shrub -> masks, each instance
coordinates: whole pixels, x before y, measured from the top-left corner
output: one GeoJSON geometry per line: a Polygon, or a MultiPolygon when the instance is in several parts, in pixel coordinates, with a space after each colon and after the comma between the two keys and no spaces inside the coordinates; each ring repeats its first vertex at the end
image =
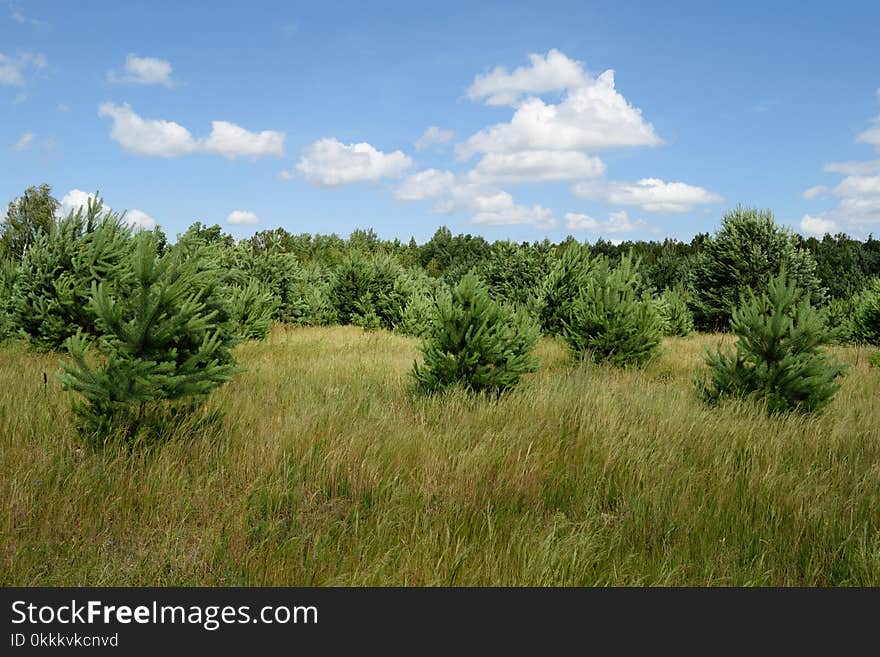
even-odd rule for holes
{"type": "Polygon", "coordinates": [[[229,349],[230,339],[209,296],[214,288],[206,278],[216,275],[209,269],[200,270],[193,260],[176,257],[175,252],[158,257],[156,235],[148,233],[137,235],[133,259],[127,265],[123,278],[115,288],[102,283],[94,283],[89,304],[101,327],[101,337],[95,340],[79,333],[65,342],[71,359],[63,363],[61,379],[65,389],[79,393],[83,399],[74,403],[74,411],[84,436],[100,444],[114,435],[127,440],[167,434],[169,422],[178,421],[198,406],[208,392],[231,378],[235,363],[229,349]],[[86,355],[90,345],[97,346],[98,359],[90,359],[86,355]]]}
{"type": "Polygon", "coordinates": [[[849,344],[857,341],[855,332],[854,319],[858,297],[832,298],[822,312],[828,332],[828,341],[839,344],[849,344]]]}
{"type": "Polygon", "coordinates": [[[12,315],[12,296],[15,283],[18,273],[18,268],[14,262],[10,260],[0,260],[0,343],[13,337],[16,333],[15,326],[12,315]]]}
{"type": "Polygon", "coordinates": [[[694,274],[694,311],[697,327],[703,330],[727,330],[733,311],[751,290],[760,294],[767,290],[768,280],[784,269],[797,285],[809,295],[813,303],[820,303],[825,296],[817,272],[817,264],[809,252],[796,246],[796,237],[786,229],[776,225],[771,212],[738,207],[724,216],[721,228],[714,237],[707,240],[695,263],[694,274]]]}
{"type": "Polygon", "coordinates": [[[658,299],[658,310],[662,324],[663,335],[684,337],[689,335],[694,329],[693,316],[688,306],[688,295],[680,288],[665,289],[658,299]]]}
{"type": "Polygon", "coordinates": [[[549,335],[562,335],[565,324],[569,322],[571,317],[571,309],[574,301],[586,286],[595,264],[588,249],[575,243],[567,246],[553,263],[548,274],[542,283],[539,293],[538,316],[542,331],[549,335]]]}
{"type": "Polygon", "coordinates": [[[642,294],[638,263],[629,256],[623,256],[616,268],[612,269],[607,258],[600,257],[582,290],[572,305],[570,320],[566,321],[563,337],[576,353],[589,356],[597,361],[606,361],[618,366],[641,366],[657,353],[662,337],[662,324],[654,302],[642,294]]]}
{"type": "Polygon", "coordinates": [[[117,214],[103,210],[102,201],[90,202],[85,211],[72,212],[47,233],[39,234],[32,246],[27,249],[13,290],[12,315],[16,328],[25,333],[38,348],[47,350],[61,347],[66,339],[80,331],[92,335],[96,334],[95,316],[89,300],[93,283],[102,282],[108,288],[113,286],[131,250],[130,231],[117,214]]]}
{"type": "Polygon", "coordinates": [[[309,308],[306,287],[306,276],[295,254],[275,251],[254,252],[249,244],[243,243],[235,248],[235,265],[248,278],[256,281],[267,291],[275,297],[276,301],[273,318],[282,322],[294,324],[303,324],[309,308]]]}
{"type": "Polygon", "coordinates": [[[857,342],[880,345],[880,279],[876,278],[871,280],[870,284],[858,294],[853,303],[852,326],[853,337],[857,342]]]}
{"type": "Polygon", "coordinates": [[[733,314],[731,328],[738,338],[734,349],[723,352],[720,347],[707,353],[708,377],[697,381],[698,392],[704,400],[714,403],[725,397],[747,398],[765,402],[770,413],[794,410],[808,412],[817,411],[829,402],[840,386],[836,380],[846,370],[844,365],[831,364],[819,347],[828,336],[823,319],[811,305],[809,295],[782,273],[770,280],[768,292],[760,295],[751,292],[747,299],[733,314]]]}
{"type": "Polygon", "coordinates": [[[880,349],[871,354],[869,358],[869,366],[874,367],[880,368],[880,349]]]}
{"type": "Polygon", "coordinates": [[[485,286],[474,273],[466,274],[452,291],[440,294],[435,305],[433,322],[422,346],[423,364],[414,363],[413,374],[418,389],[427,393],[444,390],[459,385],[472,392],[500,394],[516,385],[522,374],[536,369],[537,363],[529,354],[540,336],[536,325],[523,311],[515,311],[492,300],[485,286]]]}

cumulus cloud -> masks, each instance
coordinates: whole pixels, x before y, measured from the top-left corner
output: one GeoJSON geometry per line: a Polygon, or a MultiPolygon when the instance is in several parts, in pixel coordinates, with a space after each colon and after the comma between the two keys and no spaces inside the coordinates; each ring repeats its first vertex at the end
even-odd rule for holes
{"type": "Polygon", "coordinates": [[[265,156],[283,156],[284,150],[285,133],[281,132],[268,130],[257,133],[249,131],[235,124],[223,121],[212,121],[212,132],[203,144],[204,151],[220,154],[228,158],[234,158],[238,156],[260,157],[265,156]]]}
{"type": "Polygon", "coordinates": [[[88,193],[78,189],[72,189],[65,194],[59,201],[60,205],[56,212],[59,217],[65,217],[71,212],[75,212],[81,208],[85,211],[89,200],[96,201],[96,194],[88,193]]]}
{"type": "Polygon", "coordinates": [[[127,56],[122,74],[111,70],[107,75],[108,81],[112,83],[147,85],[162,85],[168,87],[172,86],[171,74],[173,68],[168,60],[150,57],[141,57],[131,53],[127,56]]]}
{"type": "Polygon", "coordinates": [[[33,53],[25,51],[21,51],[14,55],[6,55],[0,52],[0,85],[13,86],[20,86],[24,84],[26,75],[29,72],[38,71],[46,68],[48,64],[46,56],[39,53],[33,53]]]}
{"type": "Polygon", "coordinates": [[[125,214],[125,220],[128,225],[134,228],[139,229],[151,230],[156,227],[157,223],[154,218],[147,214],[147,213],[137,209],[127,210],[125,214]]]}
{"type": "Polygon", "coordinates": [[[136,154],[154,157],[174,157],[201,151],[222,155],[229,158],[241,156],[256,158],[266,156],[283,156],[285,133],[273,131],[251,132],[235,124],[223,121],[212,121],[212,131],[206,139],[198,140],[184,127],[172,121],[142,118],[127,104],[104,103],[99,107],[98,116],[112,118],[111,138],[122,146],[124,150],[136,154]]]}
{"type": "Polygon", "coordinates": [[[56,107],[57,112],[65,113],[69,112],[69,108],[70,109],[68,105],[64,103],[59,103],[56,107]]]}
{"type": "Polygon", "coordinates": [[[826,194],[829,190],[827,186],[821,185],[817,185],[807,189],[802,192],[802,197],[805,199],[810,200],[822,195],[826,194]]]}
{"type": "MultiPolygon", "coordinates": [[[[334,138],[326,138],[314,142],[305,148],[300,159],[296,165],[296,170],[309,182],[319,186],[331,188],[358,182],[375,182],[383,178],[394,178],[402,176],[413,164],[412,159],[399,150],[388,153],[378,150],[368,143],[344,144],[334,138]]],[[[291,177],[294,173],[286,171],[285,177],[291,177]]]]}
{"type": "Polygon", "coordinates": [[[588,83],[588,76],[584,71],[582,63],[571,59],[556,49],[552,49],[546,54],[529,54],[530,65],[516,68],[512,73],[503,67],[497,67],[489,73],[477,76],[467,92],[469,98],[473,100],[483,100],[489,105],[514,105],[522,95],[537,95],[548,92],[583,86],[588,83]]]}
{"type": "Polygon", "coordinates": [[[455,175],[451,172],[431,168],[405,177],[394,191],[394,197],[399,200],[408,201],[413,201],[439,198],[447,193],[453,186],[455,182],[455,175]]]}
{"type": "Polygon", "coordinates": [[[880,175],[876,176],[848,176],[834,189],[834,193],[838,196],[845,198],[876,196],[880,196],[880,175]]]}
{"type": "Polygon", "coordinates": [[[26,132],[12,145],[11,149],[14,151],[23,151],[29,148],[32,144],[34,137],[34,133],[26,132]]]}
{"type": "Polygon", "coordinates": [[[566,213],[565,218],[566,228],[575,231],[583,231],[595,233],[604,233],[609,234],[634,232],[647,226],[641,221],[632,221],[626,211],[609,212],[607,221],[599,221],[586,214],[566,213]]]}
{"type": "Polygon", "coordinates": [[[602,176],[606,170],[605,164],[598,158],[589,156],[579,151],[563,151],[542,150],[538,151],[522,151],[514,153],[489,153],[483,156],[474,169],[468,175],[472,182],[491,184],[570,180],[575,180],[602,176]]]}
{"type": "Polygon", "coordinates": [[[723,201],[722,197],[701,187],[691,185],[681,182],[668,182],[655,178],[645,178],[634,183],[620,182],[611,182],[603,189],[597,185],[587,184],[574,185],[573,192],[577,197],[592,199],[602,195],[607,202],[616,205],[635,205],[646,211],[670,213],[691,211],[695,205],[719,203],[723,201]]]}
{"type": "Polygon", "coordinates": [[[541,228],[552,228],[556,222],[552,211],[539,205],[526,206],[515,203],[511,194],[503,190],[478,184],[468,183],[459,183],[452,186],[445,197],[436,204],[435,211],[449,213],[459,211],[473,212],[470,221],[476,224],[496,226],[507,225],[531,225],[541,228]]]}
{"type": "Polygon", "coordinates": [[[197,150],[198,144],[189,131],[175,122],[152,119],[145,119],[136,114],[128,104],[117,105],[112,103],[104,103],[99,106],[98,117],[110,117],[113,121],[111,132],[111,138],[122,146],[124,150],[136,154],[154,157],[173,157],[191,153],[197,150]]]}
{"type": "Polygon", "coordinates": [[[226,223],[233,225],[255,225],[259,223],[259,217],[254,213],[249,211],[239,210],[235,210],[230,212],[226,219],[226,223]]]}
{"type": "Polygon", "coordinates": [[[443,130],[436,126],[430,126],[425,132],[414,144],[416,150],[421,151],[431,146],[445,144],[449,142],[455,134],[450,130],[443,130]]]}
{"type": "Polygon", "coordinates": [[[832,220],[805,214],[800,222],[800,231],[808,235],[823,236],[827,233],[831,234],[837,231],[837,224],[832,220]]]}
{"type": "Polygon", "coordinates": [[[530,75],[490,74],[496,82],[492,85],[484,83],[478,87],[479,93],[497,101],[510,99],[510,94],[558,87],[564,80],[566,92],[559,104],[548,103],[537,97],[530,96],[519,102],[510,122],[498,124],[479,131],[457,146],[456,151],[460,158],[467,158],[476,153],[507,153],[525,150],[575,150],[594,151],[609,147],[657,145],[661,143],[652,125],[643,119],[641,111],[633,106],[616,90],[613,71],[609,70],[594,78],[584,73],[579,64],[575,63],[580,74],[576,75],[566,74],[550,79],[530,75]],[[534,80],[545,80],[541,85],[534,80]]]}

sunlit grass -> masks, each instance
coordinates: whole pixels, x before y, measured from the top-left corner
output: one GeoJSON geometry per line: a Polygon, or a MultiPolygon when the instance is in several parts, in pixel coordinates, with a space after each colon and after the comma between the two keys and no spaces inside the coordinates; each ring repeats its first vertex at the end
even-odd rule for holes
{"type": "Polygon", "coordinates": [[[239,345],[235,355],[247,370],[209,399],[226,414],[222,424],[139,453],[82,448],[73,435],[67,397],[54,378],[59,357],[26,353],[20,346],[0,349],[0,489],[5,502],[0,533],[0,583],[7,585],[572,585],[613,584],[880,585],[880,369],[868,367],[869,349],[832,348],[833,356],[852,365],[836,398],[821,416],[768,417],[757,407],[736,402],[712,410],[695,399],[692,382],[707,346],[715,346],[720,336],[667,339],[662,356],[640,372],[573,363],[563,345],[546,338],[535,350],[543,367],[498,402],[459,394],[425,399],[410,396],[408,375],[419,344],[413,339],[348,327],[277,329],[264,342],[239,345]]]}

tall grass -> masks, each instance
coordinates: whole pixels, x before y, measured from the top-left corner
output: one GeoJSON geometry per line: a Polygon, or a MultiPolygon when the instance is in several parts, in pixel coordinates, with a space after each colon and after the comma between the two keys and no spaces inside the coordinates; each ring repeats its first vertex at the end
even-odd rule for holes
{"type": "Polygon", "coordinates": [[[54,378],[58,357],[25,353],[20,347],[0,350],[0,494],[5,502],[0,527],[0,584],[18,585],[880,585],[880,370],[869,367],[867,349],[834,348],[835,357],[853,365],[834,401],[821,416],[768,417],[760,408],[737,402],[709,409],[695,399],[691,381],[713,336],[666,339],[662,356],[642,372],[571,363],[563,344],[545,339],[536,349],[543,368],[498,401],[457,394],[422,399],[410,397],[408,374],[418,349],[416,340],[349,327],[278,329],[265,342],[240,345],[236,355],[246,371],[208,401],[226,414],[222,424],[187,432],[160,446],[135,451],[82,449],[73,435],[67,399],[54,378]]]}

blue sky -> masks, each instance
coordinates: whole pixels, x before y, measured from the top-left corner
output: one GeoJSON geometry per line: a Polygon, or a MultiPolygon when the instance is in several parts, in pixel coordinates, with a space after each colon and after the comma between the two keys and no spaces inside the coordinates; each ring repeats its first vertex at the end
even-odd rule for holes
{"type": "Polygon", "coordinates": [[[716,228],[725,209],[741,204],[773,209],[778,220],[805,234],[842,231],[860,237],[880,233],[880,3],[531,2],[212,3],[112,2],[0,2],[0,200],[9,201],[30,185],[48,182],[70,208],[98,189],[109,205],[143,226],[155,221],[172,237],[196,220],[223,225],[238,238],[279,226],[294,232],[338,232],[371,227],[384,237],[427,239],[441,225],[493,239],[649,239],[689,237],[716,228]]]}

